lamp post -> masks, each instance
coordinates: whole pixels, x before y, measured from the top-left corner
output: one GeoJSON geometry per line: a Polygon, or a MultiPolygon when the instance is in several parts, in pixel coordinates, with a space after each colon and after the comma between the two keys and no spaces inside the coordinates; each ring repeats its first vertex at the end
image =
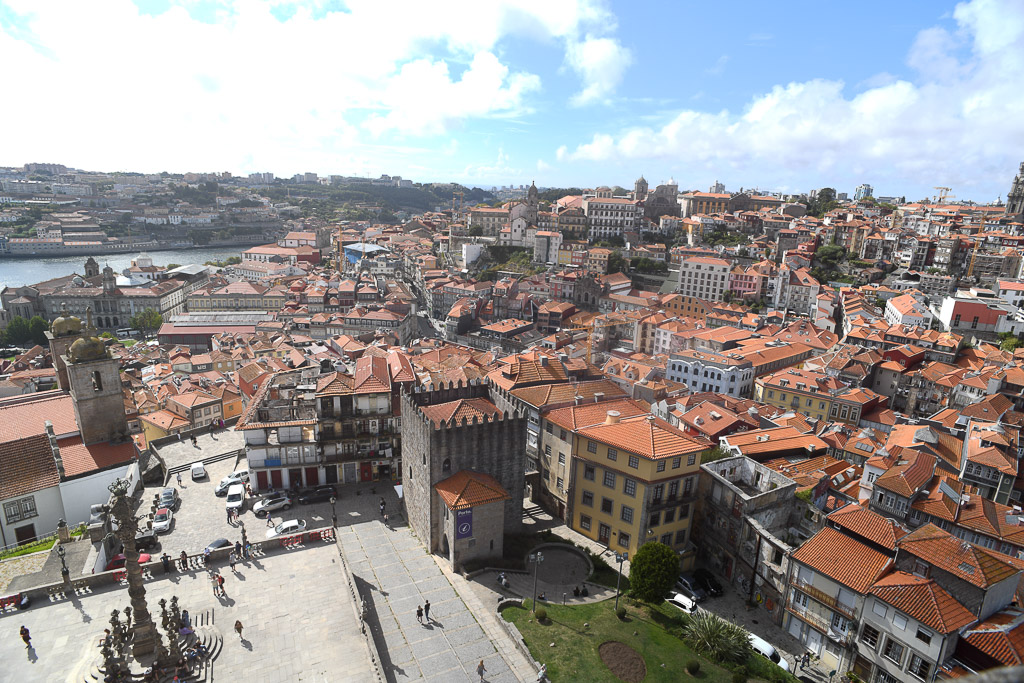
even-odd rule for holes
{"type": "Polygon", "coordinates": [[[544,560],[543,552],[530,553],[529,561],[534,563],[535,567],[535,577],[533,593],[532,610],[534,612],[536,611],[537,591],[537,581],[539,573],[539,566],[544,560]]]}
{"type": "Polygon", "coordinates": [[[331,496],[330,501],[332,508],[332,521],[333,527],[337,528],[337,522],[336,509],[335,507],[337,499],[336,496],[331,496]]]}
{"type": "Polygon", "coordinates": [[[617,612],[620,592],[620,584],[622,572],[622,563],[628,559],[628,552],[619,554],[621,553],[615,552],[615,558],[618,563],[618,572],[616,586],[616,592],[615,609],[617,612]]]}
{"type": "Polygon", "coordinates": [[[66,550],[63,545],[58,545],[57,553],[61,562],[62,567],[61,569],[62,579],[66,584],[69,579],[69,570],[66,564],[65,555],[66,557],[66,550]]]}

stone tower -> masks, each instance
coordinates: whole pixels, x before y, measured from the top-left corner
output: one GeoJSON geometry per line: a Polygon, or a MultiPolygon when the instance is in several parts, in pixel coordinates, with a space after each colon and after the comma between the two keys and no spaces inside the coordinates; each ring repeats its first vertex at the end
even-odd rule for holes
{"type": "Polygon", "coordinates": [[[646,199],[649,189],[649,185],[645,178],[642,176],[635,181],[634,200],[639,201],[643,201],[646,199]]]}
{"type": "Polygon", "coordinates": [[[93,257],[89,257],[85,263],[85,277],[87,278],[94,277],[98,276],[100,272],[98,264],[93,257]]]}
{"type": "Polygon", "coordinates": [[[538,190],[534,182],[532,182],[527,194],[527,207],[526,218],[529,225],[536,225],[538,219],[539,203],[538,190]]]}
{"type": "Polygon", "coordinates": [[[87,312],[87,323],[80,337],[69,346],[66,354],[62,359],[66,367],[76,420],[80,430],[83,442],[87,444],[122,440],[129,432],[124,407],[118,361],[110,356],[103,341],[96,336],[96,330],[92,323],[92,313],[90,308],[87,312]]]}
{"type": "Polygon", "coordinates": [[[72,344],[83,336],[83,328],[82,321],[78,318],[70,315],[65,304],[63,304],[60,316],[53,321],[49,330],[45,334],[49,342],[50,351],[57,374],[58,384],[61,390],[66,391],[70,390],[69,378],[64,357],[72,344]]]}
{"type": "Polygon", "coordinates": [[[1007,197],[1006,214],[1013,216],[1019,216],[1024,217],[1024,163],[1021,163],[1018,173],[1014,179],[1013,183],[1007,197]]]}

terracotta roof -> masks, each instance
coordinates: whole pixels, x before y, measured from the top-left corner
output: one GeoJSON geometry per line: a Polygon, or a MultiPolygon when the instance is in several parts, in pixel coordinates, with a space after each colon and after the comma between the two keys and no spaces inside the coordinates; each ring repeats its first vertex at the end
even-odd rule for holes
{"type": "Polygon", "coordinates": [[[768,453],[787,450],[800,449],[810,452],[823,450],[827,450],[828,444],[813,434],[804,434],[792,426],[755,430],[731,434],[722,438],[727,440],[728,445],[738,447],[744,455],[768,453]]]}
{"type": "Polygon", "coordinates": [[[73,477],[112,466],[129,462],[135,458],[136,452],[134,442],[129,440],[118,444],[108,442],[96,443],[87,445],[83,444],[80,436],[57,440],[67,477],[73,477]]]}
{"type": "Polygon", "coordinates": [[[537,407],[573,402],[577,395],[584,400],[593,401],[597,393],[603,393],[605,397],[612,398],[624,397],[626,394],[619,385],[609,380],[596,380],[576,383],[564,383],[543,385],[512,390],[510,394],[532,406],[537,407]]]}
{"type": "Polygon", "coordinates": [[[878,580],[870,591],[873,595],[930,628],[944,634],[948,634],[975,621],[975,616],[962,605],[948,592],[932,580],[901,571],[897,571],[878,580]]]}
{"type": "Polygon", "coordinates": [[[820,531],[798,548],[792,555],[793,559],[862,594],[866,594],[870,588],[889,568],[893,560],[889,557],[831,527],[826,527],[820,531]]]}
{"type": "Polygon", "coordinates": [[[434,488],[450,510],[458,510],[511,499],[510,494],[493,476],[469,470],[461,470],[450,477],[435,484],[434,488]]]}
{"type": "Polygon", "coordinates": [[[54,432],[57,436],[78,432],[79,428],[75,419],[73,405],[70,395],[58,390],[0,399],[0,442],[18,439],[33,435],[44,433],[44,423],[48,420],[53,423],[54,432]]]}
{"type": "Polygon", "coordinates": [[[59,476],[47,435],[43,432],[19,439],[0,441],[0,499],[4,500],[29,494],[59,484],[59,476]]]}
{"type": "Polygon", "coordinates": [[[477,421],[483,421],[484,416],[491,418],[502,413],[493,402],[485,398],[475,398],[473,399],[464,399],[438,404],[425,406],[421,408],[422,413],[433,422],[435,427],[439,427],[441,423],[453,420],[459,425],[465,419],[472,423],[475,417],[477,421]]]}
{"type": "Polygon", "coordinates": [[[604,423],[578,430],[580,435],[647,458],[658,459],[703,451],[712,447],[712,443],[706,439],[689,436],[669,423],[653,416],[638,416],[613,423],[604,423]]]}
{"type": "Polygon", "coordinates": [[[858,504],[852,503],[843,507],[828,515],[828,520],[840,527],[877,544],[895,551],[899,539],[909,532],[894,521],[862,507],[858,504]]]}
{"type": "Polygon", "coordinates": [[[391,391],[390,375],[386,358],[378,356],[365,355],[356,360],[354,393],[379,393],[391,391]]]}
{"type": "Polygon", "coordinates": [[[989,618],[964,632],[961,638],[972,646],[1007,666],[1019,666],[1024,664],[1024,610],[1019,607],[1008,607],[988,617],[989,618]]]}
{"type": "Polygon", "coordinates": [[[140,416],[140,420],[150,423],[164,431],[168,431],[185,428],[191,425],[189,421],[166,409],[162,409],[140,416]]]}
{"type": "Polygon", "coordinates": [[[649,414],[649,407],[643,402],[632,399],[618,399],[609,401],[585,403],[552,410],[545,415],[547,420],[561,427],[572,430],[604,423],[607,417],[607,412],[611,409],[620,413],[620,418],[627,418],[649,414]]]}
{"type": "Polygon", "coordinates": [[[955,537],[930,522],[899,540],[899,550],[906,552],[948,572],[964,581],[983,588],[987,588],[1006,579],[1019,574],[1019,570],[1014,566],[994,553],[970,544],[955,537]]]}

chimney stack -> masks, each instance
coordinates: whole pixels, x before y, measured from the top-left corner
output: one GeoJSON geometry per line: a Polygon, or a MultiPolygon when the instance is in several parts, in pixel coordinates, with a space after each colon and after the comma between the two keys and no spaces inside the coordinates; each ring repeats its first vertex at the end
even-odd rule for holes
{"type": "Polygon", "coordinates": [[[605,424],[616,424],[620,422],[621,415],[619,411],[614,410],[610,410],[606,412],[606,417],[605,424]]]}

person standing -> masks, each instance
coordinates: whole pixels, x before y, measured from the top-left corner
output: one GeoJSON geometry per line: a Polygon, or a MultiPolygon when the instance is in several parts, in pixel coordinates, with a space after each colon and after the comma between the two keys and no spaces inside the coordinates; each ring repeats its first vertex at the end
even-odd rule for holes
{"type": "Polygon", "coordinates": [[[231,571],[233,572],[235,571],[236,557],[235,553],[232,551],[229,555],[229,566],[231,571]]]}
{"type": "Polygon", "coordinates": [[[219,595],[219,585],[216,574],[211,574],[211,581],[214,593],[215,596],[219,595]]]}
{"type": "Polygon", "coordinates": [[[430,613],[430,603],[427,599],[424,604],[424,617],[426,622],[430,622],[429,611],[430,613]]]}
{"type": "Polygon", "coordinates": [[[240,541],[236,541],[235,546],[235,555],[238,559],[239,558],[243,557],[242,550],[242,546],[240,541]]]}
{"type": "Polygon", "coordinates": [[[422,605],[417,607],[417,611],[416,613],[418,622],[422,624],[423,622],[423,609],[422,605]]]}
{"type": "Polygon", "coordinates": [[[182,550],[179,557],[180,562],[181,566],[181,571],[186,571],[188,567],[188,556],[185,550],[182,550]]]}
{"type": "Polygon", "coordinates": [[[480,681],[484,681],[484,673],[486,672],[486,668],[482,659],[477,666],[477,672],[480,681]]]}
{"type": "Polygon", "coordinates": [[[216,576],[216,580],[221,597],[222,596],[226,597],[226,592],[224,588],[224,579],[222,575],[218,573],[216,576]]]}
{"type": "Polygon", "coordinates": [[[20,635],[22,639],[26,645],[26,648],[31,648],[31,638],[29,629],[25,626],[23,624],[20,628],[20,635]]]}
{"type": "Polygon", "coordinates": [[[242,639],[243,630],[243,626],[240,620],[236,620],[234,628],[238,634],[240,639],[242,639]]]}
{"type": "Polygon", "coordinates": [[[176,480],[179,487],[181,487],[183,481],[181,472],[178,472],[176,476],[176,480]]]}
{"type": "Polygon", "coordinates": [[[385,512],[386,503],[383,497],[381,497],[380,500],[379,504],[379,508],[381,516],[383,516],[385,512]]]}

